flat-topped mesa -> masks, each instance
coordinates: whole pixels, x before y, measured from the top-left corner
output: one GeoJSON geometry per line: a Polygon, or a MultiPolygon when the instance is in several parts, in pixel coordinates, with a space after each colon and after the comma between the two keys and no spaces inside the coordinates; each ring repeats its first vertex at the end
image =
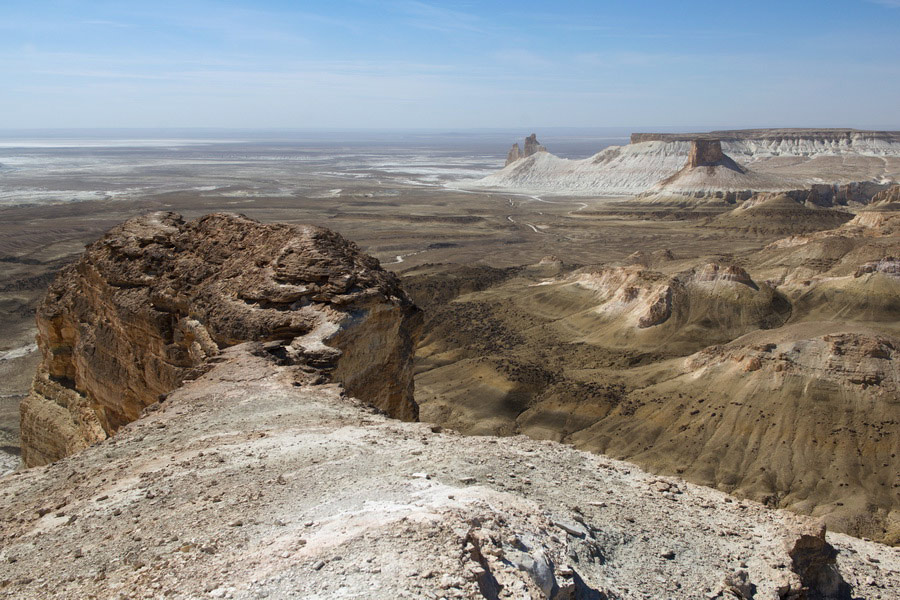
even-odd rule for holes
{"type": "Polygon", "coordinates": [[[785,141],[814,140],[833,141],[842,140],[851,141],[855,139],[872,139],[890,142],[900,142],[900,131],[884,131],[831,128],[816,129],[800,128],[775,128],[771,129],[757,129],[712,131],[705,133],[654,133],[650,132],[632,133],[630,137],[630,143],[634,144],[657,141],[662,142],[688,142],[700,139],[718,140],[728,142],[746,140],[772,140],[785,141]]]}
{"type": "Polygon", "coordinates": [[[113,434],[119,427],[138,418],[144,408],[207,369],[224,348],[247,342],[256,343],[255,350],[283,363],[296,365],[297,384],[329,380],[341,383],[348,392],[403,420],[417,420],[418,408],[413,399],[412,350],[421,314],[400,287],[397,278],[338,234],[319,227],[261,223],[239,215],[213,214],[188,222],[175,213],[156,213],[128,220],[88,247],[78,261],[59,272],[37,312],[38,344],[43,357],[30,394],[21,404],[22,457],[27,466],[49,463],[113,434]]]}

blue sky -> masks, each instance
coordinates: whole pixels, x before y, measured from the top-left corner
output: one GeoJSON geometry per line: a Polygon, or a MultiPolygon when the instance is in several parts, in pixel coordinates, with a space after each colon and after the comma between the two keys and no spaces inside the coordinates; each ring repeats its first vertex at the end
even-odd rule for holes
{"type": "Polygon", "coordinates": [[[265,1],[148,1],[0,0],[0,128],[165,127],[442,129],[568,127],[669,127],[836,126],[900,128],[900,0],[732,1],[586,1],[448,2],[404,0],[265,1]]]}

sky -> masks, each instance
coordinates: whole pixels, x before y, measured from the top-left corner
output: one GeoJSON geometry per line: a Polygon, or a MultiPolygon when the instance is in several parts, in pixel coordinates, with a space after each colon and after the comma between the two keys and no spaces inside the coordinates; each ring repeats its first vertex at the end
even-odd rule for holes
{"type": "Polygon", "coordinates": [[[844,127],[900,129],[900,0],[675,1],[671,0],[463,2],[403,0],[108,1],[74,0],[0,0],[0,129],[33,128],[438,129],[569,127],[844,127]]]}

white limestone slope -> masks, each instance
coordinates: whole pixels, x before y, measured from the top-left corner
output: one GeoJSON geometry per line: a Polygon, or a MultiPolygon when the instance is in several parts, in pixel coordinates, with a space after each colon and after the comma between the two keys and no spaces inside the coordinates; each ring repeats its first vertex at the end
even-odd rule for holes
{"type": "MultiPolygon", "coordinates": [[[[719,182],[695,182],[697,187],[678,191],[698,192],[738,190],[771,191],[792,189],[820,183],[843,184],[858,181],[872,181],[883,183],[900,180],[900,142],[861,135],[853,137],[812,137],[808,139],[722,139],[723,152],[754,173],[756,177],[731,177],[719,182]]],[[[607,148],[591,157],[580,160],[565,159],[543,152],[514,162],[499,171],[479,180],[457,183],[459,187],[539,194],[591,196],[630,196],[646,192],[684,167],[690,151],[691,141],[649,141],[607,148]]]]}

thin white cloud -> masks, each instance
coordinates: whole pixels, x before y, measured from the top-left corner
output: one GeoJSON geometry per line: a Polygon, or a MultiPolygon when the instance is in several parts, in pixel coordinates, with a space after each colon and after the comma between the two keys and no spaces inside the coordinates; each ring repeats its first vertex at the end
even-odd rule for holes
{"type": "Polygon", "coordinates": [[[79,22],[82,24],[87,25],[104,27],[121,28],[131,28],[135,26],[133,24],[114,21],[106,20],[86,20],[79,22]]]}
{"type": "Polygon", "coordinates": [[[408,24],[415,27],[451,33],[455,32],[486,33],[488,29],[486,25],[478,16],[464,12],[445,8],[417,0],[405,0],[394,2],[388,5],[392,10],[405,16],[408,24]]]}
{"type": "Polygon", "coordinates": [[[528,69],[541,69],[553,66],[554,62],[545,57],[525,49],[504,49],[493,54],[494,58],[499,62],[509,64],[516,67],[528,69]]]}

